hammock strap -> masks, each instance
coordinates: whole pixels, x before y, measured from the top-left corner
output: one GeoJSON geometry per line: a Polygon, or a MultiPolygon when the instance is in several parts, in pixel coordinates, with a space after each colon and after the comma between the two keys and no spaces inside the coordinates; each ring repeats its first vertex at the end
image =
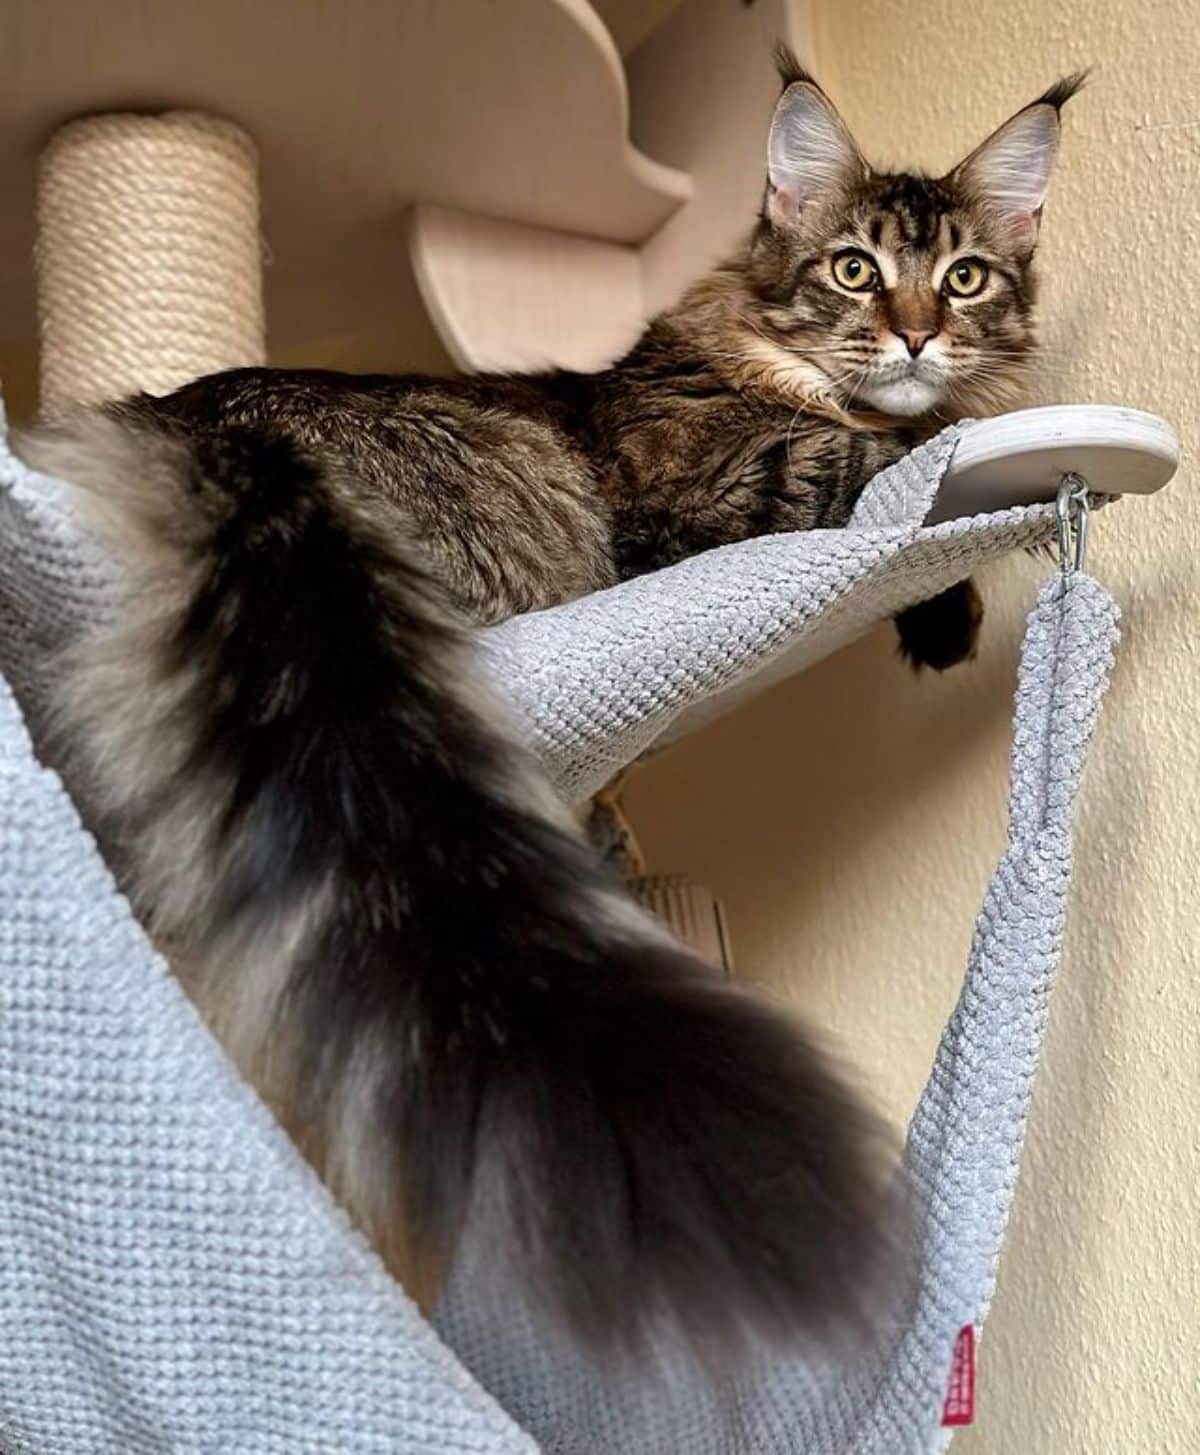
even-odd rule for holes
{"type": "Polygon", "coordinates": [[[945,1386],[930,1386],[931,1351],[942,1350],[942,1366],[948,1376],[955,1342],[965,1325],[982,1328],[995,1286],[996,1270],[1014,1193],[1033,1082],[1046,1024],[1048,1000],[1058,968],[1070,878],[1072,810],[1088,746],[1104,696],[1119,635],[1119,611],[1100,583],[1072,566],[1046,583],[1028,620],[1020,664],[1014,714],[1007,849],[989,885],[976,925],[963,989],[942,1036],[933,1070],[909,1128],[908,1161],[925,1219],[923,1273],[917,1307],[881,1372],[851,1448],[861,1452],[881,1450],[880,1431],[892,1427],[898,1436],[939,1408],[945,1386]]]}

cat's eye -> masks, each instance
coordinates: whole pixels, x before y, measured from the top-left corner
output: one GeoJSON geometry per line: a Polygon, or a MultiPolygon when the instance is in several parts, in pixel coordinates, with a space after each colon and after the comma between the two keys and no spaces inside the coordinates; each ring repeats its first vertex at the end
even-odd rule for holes
{"type": "Polygon", "coordinates": [[[856,251],[845,251],[837,255],[832,262],[832,273],[835,280],[842,287],[850,291],[860,292],[873,289],[879,280],[879,271],[876,265],[866,254],[856,251]]]}
{"type": "Polygon", "coordinates": [[[988,279],[988,266],[979,259],[967,258],[956,262],[946,272],[943,283],[944,289],[953,296],[964,298],[973,296],[979,293],[988,279]]]}

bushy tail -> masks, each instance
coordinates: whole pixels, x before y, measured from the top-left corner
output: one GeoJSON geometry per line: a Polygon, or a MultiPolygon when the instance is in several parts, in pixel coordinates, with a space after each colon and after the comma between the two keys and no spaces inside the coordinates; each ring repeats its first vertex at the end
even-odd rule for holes
{"type": "Polygon", "coordinates": [[[85,487],[94,519],[124,556],[132,584],[121,616],[73,658],[63,697],[64,719],[87,796],[146,923],[188,971],[189,985],[233,1055],[398,1274],[429,1297],[464,1228],[504,1247],[530,1291],[596,1344],[626,1344],[663,1329],[710,1350],[748,1333],[781,1339],[869,1320],[905,1242],[892,1141],[791,1019],[722,979],[642,914],[607,877],[475,678],[468,642],[381,500],[366,507],[347,481],[268,433],[233,432],[195,443],[169,439],[116,411],[26,439],[26,458],[85,487]]]}

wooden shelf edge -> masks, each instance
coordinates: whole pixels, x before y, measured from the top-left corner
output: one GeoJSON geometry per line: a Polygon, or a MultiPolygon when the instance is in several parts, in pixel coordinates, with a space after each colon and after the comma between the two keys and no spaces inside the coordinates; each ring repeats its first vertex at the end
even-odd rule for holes
{"type": "Polygon", "coordinates": [[[492,369],[528,370],[553,366],[591,371],[614,360],[635,340],[643,322],[640,256],[635,248],[423,204],[411,211],[408,226],[409,258],[423,304],[455,365],[470,372],[492,369]]]}
{"type": "Polygon", "coordinates": [[[649,189],[678,204],[688,201],[693,193],[693,181],[688,173],[652,159],[636,147],[629,138],[630,108],[628,84],[623,60],[607,26],[588,0],[551,0],[574,19],[595,45],[611,73],[618,96],[623,132],[625,158],[632,174],[649,189]]]}

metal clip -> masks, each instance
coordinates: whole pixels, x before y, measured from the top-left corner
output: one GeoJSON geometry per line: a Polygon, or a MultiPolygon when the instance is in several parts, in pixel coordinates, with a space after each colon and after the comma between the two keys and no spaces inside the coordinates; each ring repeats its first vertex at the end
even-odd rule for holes
{"type": "Polygon", "coordinates": [[[1089,514],[1088,484],[1085,479],[1071,471],[1062,477],[1056,497],[1056,515],[1060,571],[1065,576],[1085,568],[1089,514]]]}

